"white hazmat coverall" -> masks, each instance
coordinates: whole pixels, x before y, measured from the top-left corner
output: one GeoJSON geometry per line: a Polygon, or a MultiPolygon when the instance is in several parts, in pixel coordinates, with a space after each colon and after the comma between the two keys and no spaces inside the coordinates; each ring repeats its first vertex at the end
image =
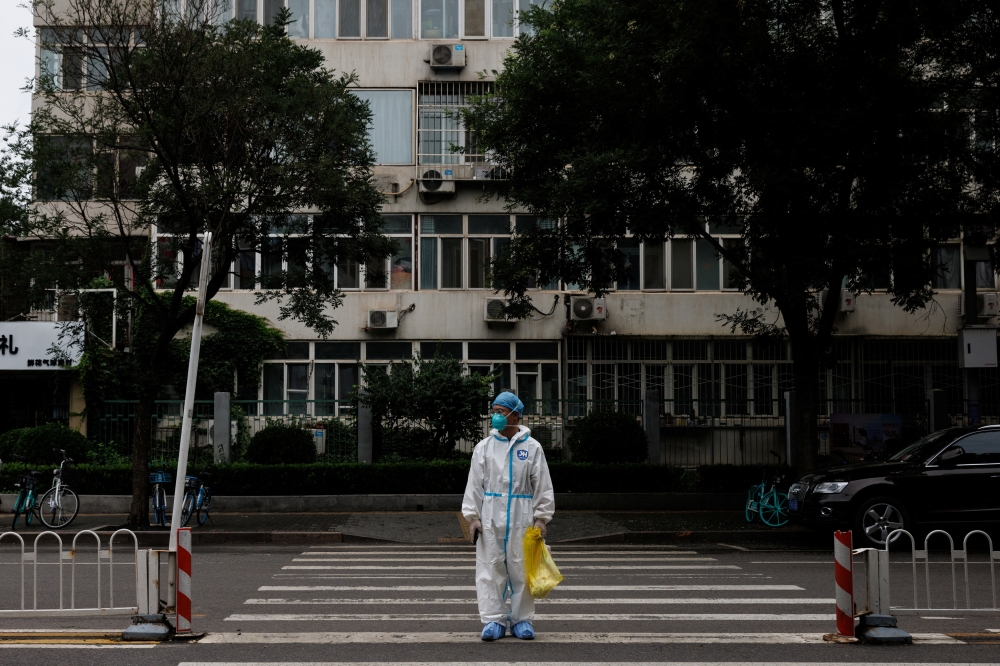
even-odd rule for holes
{"type": "Polygon", "coordinates": [[[537,518],[548,524],[554,513],[554,492],[545,456],[540,444],[530,436],[530,429],[519,425],[519,433],[510,441],[495,430],[475,447],[461,513],[469,521],[477,518],[482,522],[483,532],[476,547],[476,586],[480,615],[483,623],[497,622],[504,625],[532,619],[534,614],[534,600],[527,589],[523,548],[523,536],[537,518]],[[505,602],[509,599],[511,603],[509,610],[505,602]]]}

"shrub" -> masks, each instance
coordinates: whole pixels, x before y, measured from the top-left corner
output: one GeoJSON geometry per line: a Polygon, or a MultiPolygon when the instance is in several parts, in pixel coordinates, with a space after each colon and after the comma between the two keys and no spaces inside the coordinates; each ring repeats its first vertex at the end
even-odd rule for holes
{"type": "Polygon", "coordinates": [[[92,445],[82,434],[59,423],[50,423],[38,427],[22,428],[9,431],[0,435],[0,460],[11,460],[13,455],[25,456],[27,462],[39,465],[57,464],[63,459],[54,449],[65,449],[68,456],[79,462],[85,462],[92,445]]]}
{"type": "Polygon", "coordinates": [[[573,462],[612,463],[637,463],[646,461],[648,457],[648,445],[645,431],[634,415],[617,411],[596,411],[576,420],[568,443],[573,462]]]}
{"type": "Polygon", "coordinates": [[[248,462],[262,464],[294,464],[315,462],[316,458],[316,446],[312,435],[307,431],[296,425],[272,422],[251,438],[245,453],[245,458],[248,462]]]}

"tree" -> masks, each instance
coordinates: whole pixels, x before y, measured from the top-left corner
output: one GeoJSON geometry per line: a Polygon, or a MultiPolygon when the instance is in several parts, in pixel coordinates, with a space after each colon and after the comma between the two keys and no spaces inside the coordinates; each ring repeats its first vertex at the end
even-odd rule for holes
{"type": "Polygon", "coordinates": [[[179,3],[152,3],[141,0],[70,0],[68,5],[38,4],[35,9],[46,28],[40,31],[42,71],[29,135],[17,144],[19,154],[33,165],[35,203],[18,236],[36,238],[46,252],[31,252],[31,271],[37,282],[67,290],[84,285],[96,271],[107,272],[133,316],[130,345],[139,395],[133,453],[133,498],[128,524],[148,523],[148,461],[153,404],[171,377],[171,340],[194,318],[193,300],[184,296],[197,287],[202,234],[213,233],[209,299],[229,282],[243,252],[265,252],[278,267],[264,276],[240,276],[263,286],[257,302],[278,300],[281,319],[295,317],[326,337],[336,324],[330,312],[343,302],[330,270],[339,260],[383,258],[391,252],[391,242],[380,234],[382,198],[371,180],[373,153],[367,138],[369,107],[349,91],[356,77],[325,70],[322,55],[285,37],[289,14],[283,10],[267,28],[247,21],[219,21],[221,2],[189,0],[182,15],[179,3]]]}
{"type": "MultiPolygon", "coordinates": [[[[792,351],[797,399],[797,464],[808,470],[816,464],[817,373],[830,356],[841,290],[888,293],[908,313],[932,303],[931,279],[937,270],[930,251],[939,241],[959,235],[963,221],[974,219],[995,237],[997,220],[969,186],[977,177],[964,158],[969,154],[967,92],[972,83],[950,39],[979,21],[975,3],[952,3],[833,0],[789,3],[770,0],[669,0],[563,0],[525,15],[536,31],[519,39],[496,76],[496,93],[476,101],[465,120],[508,177],[493,183],[492,193],[539,216],[560,222],[520,234],[492,265],[494,286],[511,296],[510,314],[523,316],[529,306],[528,285],[558,277],[601,295],[626,273],[625,256],[615,245],[629,234],[637,241],[660,241],[673,235],[696,238],[726,260],[728,282],[748,295],[748,307],[716,315],[722,324],[751,335],[788,337],[792,351]],[[739,243],[723,243],[712,232],[720,228],[740,235],[739,243]]],[[[963,43],[995,77],[997,61],[986,57],[990,42],[972,34],[963,43]]]]}

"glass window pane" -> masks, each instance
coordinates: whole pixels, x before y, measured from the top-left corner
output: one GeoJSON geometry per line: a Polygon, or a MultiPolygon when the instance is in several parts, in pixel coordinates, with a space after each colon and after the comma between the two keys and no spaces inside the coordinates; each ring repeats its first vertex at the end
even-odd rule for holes
{"type": "Polygon", "coordinates": [[[375,153],[375,159],[377,164],[413,164],[413,145],[412,126],[413,102],[412,93],[407,90],[352,90],[354,94],[368,102],[372,114],[369,127],[369,138],[375,153]]]}
{"type": "Polygon", "coordinates": [[[516,358],[519,360],[558,360],[558,342],[516,342],[516,358]]]}
{"type": "MultiPolygon", "coordinates": [[[[284,364],[277,363],[264,364],[263,375],[263,398],[265,401],[280,401],[284,400],[284,364]]],[[[265,415],[279,415],[283,413],[283,404],[279,402],[277,403],[265,403],[264,408],[265,415]]]]}
{"type": "Polygon", "coordinates": [[[219,0],[211,5],[209,10],[211,14],[212,22],[216,25],[222,25],[233,19],[234,11],[234,4],[233,0],[219,0]]]}
{"type": "Polygon", "coordinates": [[[391,37],[394,39],[412,39],[412,15],[411,0],[392,0],[391,31],[391,37]]]}
{"type": "Polygon", "coordinates": [[[451,288],[458,289],[462,288],[462,251],[463,239],[459,238],[441,238],[441,284],[442,288],[447,289],[451,288]]]}
{"type": "Polygon", "coordinates": [[[251,252],[240,252],[237,257],[235,271],[236,275],[235,284],[236,289],[255,289],[255,253],[251,252]]]}
{"type": "Polygon", "coordinates": [[[961,289],[960,252],[959,245],[945,245],[935,249],[934,254],[935,274],[931,285],[937,289],[961,289]]]}
{"type": "Polygon", "coordinates": [[[108,48],[104,47],[99,47],[96,54],[87,57],[87,89],[90,91],[98,91],[103,89],[103,84],[107,81],[108,73],[108,69],[107,65],[110,56],[108,48]]]}
{"type": "Polygon", "coordinates": [[[468,358],[474,360],[506,360],[510,359],[510,344],[506,342],[468,342],[468,358]]]}
{"type": "Polygon", "coordinates": [[[282,238],[267,238],[262,242],[261,257],[261,286],[265,288],[276,288],[280,283],[280,279],[282,271],[282,238]]]}
{"type": "Polygon", "coordinates": [[[340,0],[340,10],[339,14],[340,30],[339,37],[360,37],[361,33],[360,0],[340,0]]]}
{"type": "Polygon", "coordinates": [[[264,17],[266,25],[274,25],[279,10],[284,7],[284,0],[263,0],[264,4],[264,17]]]}
{"type": "Polygon", "coordinates": [[[392,341],[393,342],[368,342],[366,345],[366,358],[369,360],[412,360],[412,343],[392,341]]]}
{"type": "Polygon", "coordinates": [[[692,241],[675,239],[670,242],[671,250],[671,289],[691,289],[694,287],[692,258],[692,241]]]}
{"type": "Polygon", "coordinates": [[[176,287],[178,278],[179,268],[177,260],[178,254],[177,239],[170,237],[160,237],[157,242],[157,260],[156,264],[157,276],[156,282],[157,288],[164,289],[172,289],[176,287]]]}
{"type": "Polygon", "coordinates": [[[360,285],[360,263],[352,259],[344,258],[337,262],[337,286],[341,289],[357,289],[360,285]]]}
{"type": "Polygon", "coordinates": [[[286,346],[287,350],[284,358],[291,359],[309,359],[309,343],[299,341],[297,342],[288,342],[286,346]]]}
{"type": "Polygon", "coordinates": [[[643,289],[665,289],[664,256],[664,244],[660,241],[651,241],[643,244],[644,259],[643,264],[643,289]]]}
{"type": "Polygon", "coordinates": [[[552,401],[544,405],[546,413],[558,411],[558,406],[553,402],[559,398],[559,368],[557,364],[549,363],[541,365],[541,398],[546,401],[552,401]]]}
{"type": "MultiPolygon", "coordinates": [[[[724,287],[728,289],[733,289],[737,288],[737,281],[739,277],[738,271],[732,262],[727,259],[723,259],[723,273],[724,287]]],[[[727,238],[722,240],[723,246],[727,249],[734,248],[738,248],[742,240],[740,239],[727,238]]]]}
{"type": "Polygon", "coordinates": [[[84,57],[82,53],[76,50],[70,49],[65,49],[63,53],[62,62],[62,90],[72,91],[79,90],[83,82],[83,67],[84,57]]]}
{"type": "Polygon", "coordinates": [[[314,34],[316,39],[332,39],[336,37],[336,0],[314,0],[315,23],[314,34]]]}
{"type": "Polygon", "coordinates": [[[421,224],[420,231],[423,234],[459,234],[463,233],[462,215],[422,215],[420,219],[421,224]]]}
{"type": "Polygon", "coordinates": [[[754,403],[754,413],[760,415],[775,415],[773,370],[774,366],[770,364],[754,364],[753,369],[754,403]]]}
{"type": "Polygon", "coordinates": [[[530,374],[526,374],[519,371],[517,375],[517,382],[516,393],[518,397],[525,405],[525,413],[532,414],[537,413],[537,407],[535,403],[537,395],[537,366],[533,366],[534,372],[530,374]]]}
{"type": "Polygon", "coordinates": [[[287,267],[287,281],[290,286],[300,287],[305,286],[306,271],[308,264],[309,242],[307,239],[299,238],[290,238],[288,242],[287,267]]]}
{"type": "MultiPolygon", "coordinates": [[[[339,364],[339,389],[338,398],[343,402],[350,400],[351,394],[359,384],[359,366],[355,364],[339,364]]],[[[348,406],[342,404],[342,408],[348,406]]]]}
{"type": "Polygon", "coordinates": [[[468,228],[470,234],[492,234],[505,235],[511,233],[510,217],[507,215],[469,215],[468,220],[468,228]]]}
{"type": "Polygon", "coordinates": [[[618,290],[636,290],[640,289],[639,273],[640,271],[640,251],[639,242],[633,239],[623,239],[617,243],[617,250],[625,256],[619,258],[623,272],[617,284],[618,290]]]}
{"type": "Polygon", "coordinates": [[[425,39],[453,39],[458,37],[458,0],[422,0],[421,7],[421,37],[425,39]]]}
{"type": "Polygon", "coordinates": [[[367,0],[366,27],[366,35],[370,38],[384,38],[388,37],[388,0],[367,0]]]}
{"type": "Polygon", "coordinates": [[[356,342],[315,342],[315,359],[340,359],[355,360],[360,359],[360,343],[356,342]]]}
{"type": "MultiPolygon", "coordinates": [[[[548,4],[548,0],[518,0],[518,8],[520,12],[524,12],[531,6],[539,5],[544,7],[548,4]]],[[[522,23],[519,27],[519,34],[525,34],[529,35],[534,34],[534,29],[530,26],[522,23]]]]}
{"type": "Polygon", "coordinates": [[[976,262],[976,283],[977,288],[993,288],[995,284],[995,275],[991,262],[976,262]]]}
{"type": "Polygon", "coordinates": [[[489,266],[490,256],[490,239],[486,238],[469,238],[469,289],[481,289],[486,287],[486,277],[489,266]]]}
{"type": "Polygon", "coordinates": [[[464,36],[469,37],[481,37],[485,36],[485,5],[484,0],[465,0],[465,17],[464,36]]]}
{"type": "Polygon", "coordinates": [[[408,234],[412,232],[412,217],[409,215],[382,215],[384,233],[403,233],[408,234]]]}
{"type": "Polygon", "coordinates": [[[287,364],[288,374],[288,391],[308,391],[308,372],[309,364],[295,363],[293,364],[287,364]]]}
{"type": "Polygon", "coordinates": [[[492,0],[492,37],[512,37],[514,33],[514,0],[492,0]]]}
{"type": "Polygon", "coordinates": [[[52,48],[43,48],[40,49],[40,83],[47,86],[51,86],[55,90],[61,89],[61,58],[59,52],[52,48]]]}
{"type": "Polygon", "coordinates": [[[365,285],[366,289],[384,289],[388,288],[388,266],[389,260],[387,258],[382,260],[370,260],[365,262],[365,285]]]}
{"type": "Polygon", "coordinates": [[[422,358],[430,359],[436,356],[445,357],[450,357],[459,360],[463,358],[462,342],[429,341],[420,343],[420,353],[422,358]]]}
{"type": "Polygon", "coordinates": [[[696,256],[697,290],[719,290],[719,258],[714,248],[707,240],[699,239],[696,244],[696,256]]]}
{"type": "Polygon", "coordinates": [[[412,257],[412,240],[409,238],[396,238],[395,240],[399,249],[391,258],[390,271],[390,288],[408,290],[413,288],[412,281],[413,262],[412,257]]]}
{"type": "Polygon", "coordinates": [[[257,22],[257,4],[256,0],[237,0],[237,20],[246,20],[254,22],[257,22]]]}
{"type": "Polygon", "coordinates": [[[569,414],[575,416],[586,414],[587,382],[587,365],[584,363],[571,363],[567,365],[567,398],[570,402],[568,406],[569,414]]]}
{"type": "Polygon", "coordinates": [[[420,284],[421,289],[437,289],[437,255],[438,239],[434,237],[421,239],[420,252],[420,264],[419,268],[420,284]]]}
{"type": "Polygon", "coordinates": [[[516,390],[513,383],[511,372],[511,365],[508,363],[494,363],[492,373],[497,378],[493,386],[496,393],[506,390],[512,391],[516,390]]]}
{"type": "Polygon", "coordinates": [[[291,19],[294,21],[287,26],[287,34],[290,38],[309,39],[309,0],[288,0],[288,8],[291,13],[291,19]]]}
{"type": "Polygon", "coordinates": [[[316,363],[314,367],[314,398],[316,402],[314,407],[316,416],[335,415],[335,403],[322,401],[336,401],[336,379],[337,365],[333,363],[316,363]]]}

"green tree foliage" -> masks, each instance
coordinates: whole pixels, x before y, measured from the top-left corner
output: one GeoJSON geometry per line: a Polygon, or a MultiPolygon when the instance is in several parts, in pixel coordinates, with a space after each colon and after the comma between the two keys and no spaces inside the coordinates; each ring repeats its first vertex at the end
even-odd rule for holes
{"type": "Polygon", "coordinates": [[[317,454],[313,437],[310,432],[293,423],[271,422],[251,438],[244,455],[247,462],[262,464],[294,464],[315,462],[317,454]]]}
{"type": "Polygon", "coordinates": [[[487,411],[492,376],[465,375],[460,361],[449,357],[436,356],[431,360],[418,358],[412,363],[393,364],[388,372],[386,366],[363,365],[366,390],[359,395],[359,402],[371,408],[376,439],[381,448],[376,457],[394,454],[401,458],[440,459],[454,456],[455,445],[461,440],[476,441],[481,438],[484,415],[487,411]]]}
{"type": "Polygon", "coordinates": [[[599,463],[603,464],[618,463],[640,463],[648,460],[648,441],[645,431],[635,415],[617,411],[595,411],[574,420],[572,433],[568,443],[573,462],[599,463]]]}
{"type": "MultiPolygon", "coordinates": [[[[34,203],[14,235],[39,239],[23,260],[36,285],[71,290],[87,285],[96,273],[107,272],[118,293],[119,310],[129,313],[132,324],[126,337],[131,361],[110,363],[103,371],[128,367],[139,399],[133,462],[133,502],[129,524],[147,522],[149,427],[154,401],[172,379],[177,355],[175,336],[194,320],[194,301],[188,297],[198,285],[202,234],[213,233],[211,268],[206,288],[209,300],[230,283],[241,251],[268,251],[274,265],[290,267],[266,274],[257,302],[276,300],[281,319],[297,318],[324,336],[335,327],[331,312],[343,301],[329,268],[345,258],[360,261],[388,256],[393,244],[381,234],[380,207],[384,199],[371,180],[373,153],[366,134],[371,111],[350,89],[357,78],[327,70],[321,52],[295,43],[285,35],[286,11],[272,27],[245,21],[218,21],[224,2],[194,0],[180,16],[180,3],[151,3],[140,0],[70,0],[66,3],[36,2],[43,51],[55,54],[67,65],[50,72],[44,59],[29,133],[14,138],[13,153],[34,172],[34,203]],[[315,216],[291,215],[298,211],[313,211],[315,216]]],[[[232,367],[208,367],[206,390],[232,367]]]]}
{"type": "Polygon", "coordinates": [[[78,432],[58,423],[50,423],[40,426],[10,430],[0,435],[0,460],[11,461],[14,454],[26,458],[25,462],[38,465],[57,464],[62,461],[62,455],[56,450],[65,450],[68,456],[79,462],[86,462],[93,446],[91,442],[78,432]]]}
{"type": "Polygon", "coordinates": [[[509,204],[561,222],[518,235],[492,266],[494,285],[512,297],[511,314],[524,316],[530,305],[528,285],[558,277],[601,295],[627,274],[626,257],[615,245],[629,233],[637,241],[660,241],[674,235],[698,239],[727,260],[727,282],[749,296],[747,308],[717,314],[722,324],[751,335],[787,337],[791,343],[798,396],[798,465],[811,469],[816,455],[817,374],[831,352],[841,288],[890,294],[895,303],[911,313],[933,306],[932,278],[939,269],[930,250],[941,241],[975,230],[982,242],[997,237],[996,121],[998,105],[996,44],[1000,38],[995,7],[985,2],[823,0],[791,3],[774,0],[562,0],[521,16],[536,27],[533,35],[520,37],[497,75],[496,93],[478,101],[466,115],[467,124],[509,177],[491,185],[509,204]],[[987,143],[978,147],[969,133],[970,116],[984,126],[987,143]],[[711,233],[721,230],[742,237],[725,245],[711,233]]]}

